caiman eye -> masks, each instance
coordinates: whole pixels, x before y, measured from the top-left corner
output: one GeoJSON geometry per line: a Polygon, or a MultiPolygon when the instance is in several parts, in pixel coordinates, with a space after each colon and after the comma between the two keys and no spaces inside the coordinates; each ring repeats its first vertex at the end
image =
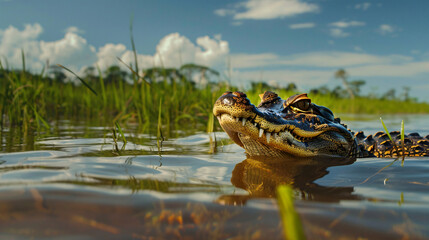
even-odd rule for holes
{"type": "Polygon", "coordinates": [[[310,107],[311,101],[306,99],[304,100],[300,100],[293,104],[294,107],[297,108],[302,111],[308,111],[310,107]]]}
{"type": "Polygon", "coordinates": [[[309,112],[311,107],[311,99],[309,98],[308,97],[306,93],[302,93],[304,94],[300,94],[294,95],[290,97],[284,102],[284,106],[285,110],[288,109],[292,110],[294,112],[298,112],[302,113],[305,112],[309,112]]]}

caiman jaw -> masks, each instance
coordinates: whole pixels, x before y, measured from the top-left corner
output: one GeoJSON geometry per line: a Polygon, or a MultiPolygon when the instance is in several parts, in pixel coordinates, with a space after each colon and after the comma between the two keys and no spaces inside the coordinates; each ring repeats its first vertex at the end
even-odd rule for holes
{"type": "Polygon", "coordinates": [[[251,155],[258,155],[275,156],[290,155],[306,157],[313,156],[338,156],[342,157],[350,155],[355,145],[354,139],[350,132],[341,125],[314,114],[305,114],[301,113],[293,116],[283,113],[283,105],[285,101],[279,98],[274,95],[268,104],[258,108],[251,104],[244,93],[238,92],[226,92],[217,100],[214,106],[213,113],[218,119],[221,126],[234,142],[246,149],[246,152],[251,155]]]}

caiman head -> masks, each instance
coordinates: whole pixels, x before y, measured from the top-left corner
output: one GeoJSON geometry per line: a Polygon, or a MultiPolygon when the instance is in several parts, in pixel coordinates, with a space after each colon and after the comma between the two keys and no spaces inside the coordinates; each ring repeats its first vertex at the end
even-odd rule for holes
{"type": "Polygon", "coordinates": [[[262,101],[256,108],[243,92],[227,92],[217,99],[214,105],[213,112],[218,119],[221,126],[234,142],[245,149],[250,156],[267,156],[276,157],[289,156],[312,157],[320,156],[339,157],[349,157],[355,154],[357,145],[351,132],[346,129],[328,108],[314,104],[306,94],[293,95],[286,100],[281,99],[276,93],[267,91],[260,95],[262,101]]]}

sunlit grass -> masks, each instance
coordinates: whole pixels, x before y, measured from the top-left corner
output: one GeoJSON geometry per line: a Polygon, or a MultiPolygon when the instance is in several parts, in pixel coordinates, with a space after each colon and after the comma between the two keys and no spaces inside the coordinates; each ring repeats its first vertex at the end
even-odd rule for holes
{"type": "MultiPolygon", "coordinates": [[[[24,70],[8,70],[0,60],[0,127],[11,126],[20,126],[26,133],[30,128],[49,129],[52,122],[63,119],[88,122],[108,126],[114,126],[116,122],[122,124],[135,124],[139,127],[138,131],[155,135],[159,138],[159,131],[162,127],[162,134],[169,137],[178,129],[186,128],[202,131],[210,125],[214,127],[210,131],[215,131],[220,129],[217,121],[210,122],[214,101],[226,91],[235,91],[239,89],[232,86],[226,81],[210,82],[204,85],[197,84],[180,72],[187,67],[195,68],[202,73],[206,71],[214,71],[204,67],[186,63],[181,69],[155,68],[144,70],[141,76],[136,72],[140,69],[125,64],[130,71],[124,73],[132,79],[126,80],[119,67],[115,67],[118,75],[104,73],[97,67],[98,76],[80,76],[66,69],[76,76],[80,84],[60,81],[46,76],[45,68],[38,74],[30,73],[24,70]]],[[[388,100],[362,98],[348,99],[338,98],[328,95],[309,95],[314,103],[328,107],[335,113],[429,113],[429,104],[410,101],[388,100]]],[[[268,89],[258,88],[249,89],[241,89],[256,106],[260,100],[259,94],[268,89]]],[[[298,92],[282,90],[274,90],[284,99],[298,92]]],[[[23,57],[23,68],[26,61],[23,57]]]]}
{"type": "Polygon", "coordinates": [[[284,234],[286,239],[291,240],[299,240],[306,239],[301,221],[299,216],[295,209],[293,201],[293,191],[291,187],[287,185],[282,185],[277,188],[277,200],[278,204],[283,225],[284,234]]]}

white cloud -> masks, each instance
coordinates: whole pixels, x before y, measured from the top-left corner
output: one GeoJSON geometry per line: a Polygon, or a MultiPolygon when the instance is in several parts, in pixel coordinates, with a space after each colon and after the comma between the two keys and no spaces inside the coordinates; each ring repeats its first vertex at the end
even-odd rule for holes
{"type": "Polygon", "coordinates": [[[126,59],[130,61],[126,61],[125,59],[122,59],[127,51],[125,45],[121,44],[116,44],[108,43],[98,49],[97,55],[97,59],[98,59],[96,63],[100,68],[101,69],[106,69],[110,66],[115,65],[119,65],[117,58],[118,57],[119,57],[124,61],[128,63],[128,62],[132,62],[132,58],[128,59],[126,59]]]}
{"type": "Polygon", "coordinates": [[[255,19],[257,20],[272,19],[289,17],[305,13],[316,12],[320,9],[316,4],[305,3],[300,0],[247,0],[246,2],[242,2],[235,5],[230,9],[219,9],[215,11],[215,14],[222,16],[232,15],[234,19],[255,19]]]}
{"type": "Polygon", "coordinates": [[[379,26],[378,31],[380,34],[384,35],[392,33],[396,30],[395,29],[393,26],[387,24],[383,24],[379,26]]]}
{"type": "Polygon", "coordinates": [[[315,23],[311,23],[311,22],[309,23],[305,23],[293,24],[289,25],[289,28],[294,29],[300,29],[311,28],[315,27],[315,23]]]}
{"type": "Polygon", "coordinates": [[[346,37],[350,35],[349,33],[343,31],[342,29],[338,28],[333,28],[331,29],[330,30],[330,35],[334,37],[339,38],[346,37]]]}
{"type": "Polygon", "coordinates": [[[367,2],[363,2],[365,3],[357,4],[355,5],[355,9],[366,11],[371,5],[371,3],[367,2]]]}
{"type": "Polygon", "coordinates": [[[338,28],[344,28],[360,26],[365,26],[366,24],[365,22],[355,21],[337,21],[339,22],[334,22],[330,24],[332,26],[338,28]]]}
{"type": "Polygon", "coordinates": [[[40,53],[40,49],[39,42],[36,40],[43,31],[43,28],[38,24],[36,23],[32,25],[27,23],[22,31],[12,26],[10,26],[4,30],[0,30],[0,57],[4,58],[3,60],[7,61],[11,68],[16,68],[21,66],[22,62],[21,50],[23,50],[25,54],[27,66],[36,65],[37,62],[37,68],[42,67],[42,63],[38,62],[38,56],[40,53]]]}
{"type": "Polygon", "coordinates": [[[87,43],[86,39],[85,39],[73,32],[69,32],[65,34],[64,38],[57,41],[48,42],[40,41],[40,54],[39,59],[43,61],[49,61],[53,64],[59,63],[65,66],[70,66],[71,70],[79,71],[83,67],[88,66],[94,63],[97,59],[96,52],[95,48],[87,43]]]}
{"type": "Polygon", "coordinates": [[[75,26],[71,26],[66,29],[65,30],[66,33],[70,33],[68,32],[73,33],[80,34],[84,34],[84,31],[75,26]]]}
{"type": "Polygon", "coordinates": [[[343,29],[351,27],[365,26],[366,24],[365,22],[355,21],[338,21],[328,24],[332,27],[330,30],[330,35],[337,38],[342,38],[350,36],[350,33],[344,31],[343,29]]]}
{"type": "MultiPolygon", "coordinates": [[[[38,23],[31,25],[26,25],[24,29],[20,30],[12,26],[5,29],[0,29],[0,57],[3,57],[2,61],[6,60],[11,68],[20,68],[22,63],[21,48],[25,53],[27,66],[32,70],[39,71],[48,60],[50,64],[61,64],[76,72],[81,72],[85,66],[97,65],[103,70],[112,65],[118,65],[125,69],[127,68],[117,61],[118,56],[126,63],[130,63],[134,62],[134,55],[132,51],[127,49],[125,45],[108,43],[98,49],[88,43],[86,39],[79,35],[80,30],[76,27],[70,27],[62,39],[55,41],[43,41],[38,39],[43,29],[38,23]]],[[[228,42],[221,39],[221,35],[217,35],[212,38],[205,36],[197,38],[195,43],[191,42],[188,38],[177,33],[172,33],[161,39],[156,48],[156,54],[152,55],[148,55],[138,54],[137,58],[140,67],[147,68],[156,66],[173,67],[179,67],[183,64],[188,63],[194,63],[204,65],[215,68],[221,66],[229,53],[229,49],[228,42]]]]}

